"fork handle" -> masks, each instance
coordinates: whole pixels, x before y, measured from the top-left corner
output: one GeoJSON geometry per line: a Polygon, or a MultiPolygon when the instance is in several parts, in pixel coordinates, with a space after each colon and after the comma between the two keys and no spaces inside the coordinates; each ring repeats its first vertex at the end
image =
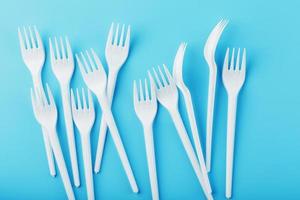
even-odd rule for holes
{"type": "Polygon", "coordinates": [[[53,154],[50,142],[48,138],[47,132],[45,128],[43,127],[42,126],[42,131],[43,137],[46,153],[48,163],[50,174],[51,176],[55,177],[56,175],[56,173],[54,161],[53,154]]]}
{"type": "Polygon", "coordinates": [[[72,116],[70,102],[70,95],[69,84],[65,84],[67,85],[61,85],[61,93],[63,106],[65,123],[68,141],[69,150],[71,163],[72,170],[73,174],[74,182],[75,186],[78,187],[80,186],[80,182],[79,175],[77,158],[74,132],[72,116]]]}
{"type": "Polygon", "coordinates": [[[207,110],[207,114],[206,133],[206,167],[208,172],[210,172],[211,168],[211,164],[212,144],[212,137],[213,125],[214,111],[215,93],[216,87],[216,83],[217,71],[213,70],[211,70],[209,76],[209,82],[208,95],[207,110]]]}
{"type": "Polygon", "coordinates": [[[60,174],[62,178],[63,184],[65,188],[65,190],[69,200],[75,200],[75,197],[70,180],[65,162],[62,151],[57,134],[57,133],[54,127],[53,130],[48,130],[48,137],[50,141],[57,164],[60,174]]]}
{"type": "Polygon", "coordinates": [[[188,89],[187,88],[180,91],[182,92],[185,101],[188,117],[190,124],[195,147],[198,158],[203,175],[209,192],[211,193],[212,191],[207,171],[205,164],[204,156],[203,155],[203,151],[201,145],[199,134],[196,121],[195,116],[191,95],[188,89]]]}
{"type": "Polygon", "coordinates": [[[134,193],[138,193],[138,187],[129,162],[125,149],[123,144],[117,127],[112,113],[106,97],[101,97],[99,98],[98,98],[100,105],[102,109],[103,116],[105,119],[110,130],[111,135],[113,140],[115,144],[122,163],[124,169],[126,173],[132,189],[134,193]]]}
{"type": "Polygon", "coordinates": [[[195,173],[207,199],[214,199],[209,191],[209,189],[205,183],[205,180],[202,173],[195,153],[191,143],[189,139],[188,135],[177,107],[177,108],[170,111],[171,116],[183,145],[189,159],[191,163],[195,173]]]}
{"type": "MultiPolygon", "coordinates": [[[[95,163],[94,169],[95,173],[98,173],[100,171],[102,160],[103,152],[106,138],[107,130],[107,125],[104,117],[102,115],[101,121],[99,133],[98,143],[97,147],[95,163]]],[[[112,107],[111,106],[113,99],[115,88],[117,77],[118,71],[112,71],[112,69],[109,73],[108,78],[107,89],[107,93],[108,103],[110,107],[112,107]]]]}
{"type": "Polygon", "coordinates": [[[157,177],[156,167],[155,154],[153,138],[153,130],[152,125],[144,125],[144,133],[146,150],[148,166],[150,182],[151,185],[152,197],[153,200],[158,200],[159,198],[158,184],[157,177]]]}
{"type": "MultiPolygon", "coordinates": [[[[47,131],[43,126],[42,128],[42,132],[43,136],[44,144],[45,147],[48,164],[50,175],[54,177],[56,176],[55,164],[54,161],[53,154],[49,139],[48,138],[47,131]]],[[[33,81],[33,85],[35,88],[35,89],[39,88],[43,88],[42,84],[41,75],[40,73],[32,76],[33,81]]]]}
{"type": "Polygon", "coordinates": [[[90,133],[85,133],[81,134],[82,149],[83,153],[84,166],[85,176],[87,191],[88,200],[93,200],[95,199],[94,192],[93,176],[92,167],[91,151],[90,138],[90,133]]]}
{"type": "Polygon", "coordinates": [[[228,107],[227,126],[227,144],[226,163],[226,198],[231,198],[232,192],[232,185],[233,169],[234,151],[235,131],[236,117],[237,97],[236,95],[229,95],[228,98],[228,107]]]}

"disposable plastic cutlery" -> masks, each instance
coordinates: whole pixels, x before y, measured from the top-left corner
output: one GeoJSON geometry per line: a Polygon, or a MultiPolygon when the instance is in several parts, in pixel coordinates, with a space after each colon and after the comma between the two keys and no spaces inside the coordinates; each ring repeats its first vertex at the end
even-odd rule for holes
{"type": "Polygon", "coordinates": [[[234,147],[235,133],[236,115],[237,101],[239,92],[244,84],[246,71],[246,50],[244,49],[242,57],[242,61],[240,65],[240,48],[237,54],[236,62],[234,65],[234,48],[232,51],[232,55],[230,65],[229,64],[229,49],[227,49],[226,55],[224,61],[223,71],[222,76],[224,85],[226,89],[228,96],[228,105],[227,128],[227,141],[226,164],[226,198],[231,198],[232,192],[232,183],[233,165],[234,147]]]}
{"type": "Polygon", "coordinates": [[[84,80],[88,88],[96,95],[106,122],[107,122],[113,140],[115,144],[120,157],[121,161],[126,173],[131,186],[133,192],[138,193],[138,189],[131,167],[127,155],[118,130],[112,113],[110,107],[106,93],[106,85],[107,77],[101,62],[99,58],[96,54],[92,48],[91,50],[92,58],[90,55],[89,51],[86,51],[86,56],[87,54],[88,61],[82,52],[81,56],[77,55],[76,56],[79,67],[84,80]]]}
{"type": "Polygon", "coordinates": [[[223,31],[228,23],[228,20],[221,20],[214,28],[210,34],[206,42],[204,49],[204,56],[207,63],[209,67],[209,84],[208,93],[207,112],[206,133],[206,163],[207,171],[210,172],[211,168],[211,162],[212,140],[213,122],[214,110],[215,92],[216,88],[217,68],[217,66],[215,60],[215,53],[217,45],[223,31]]]}
{"type": "Polygon", "coordinates": [[[146,150],[148,166],[150,182],[151,186],[152,195],[152,199],[157,200],[159,199],[159,195],[158,188],[156,168],[155,154],[153,138],[153,122],[155,118],[157,110],[157,101],[155,91],[155,86],[152,78],[149,72],[150,86],[150,96],[149,94],[147,81],[145,78],[145,86],[143,90],[143,88],[141,79],[139,82],[139,94],[135,80],[134,83],[133,96],[134,104],[134,108],[137,115],[143,126],[144,132],[146,150]]]}
{"type": "MultiPolygon", "coordinates": [[[[45,53],[43,44],[39,33],[35,25],[32,31],[32,27],[26,27],[28,28],[23,27],[23,34],[20,28],[18,28],[18,34],[20,45],[21,52],[23,60],[25,64],[31,73],[34,88],[43,88],[42,84],[41,73],[44,63],[45,59],[45,53]],[[25,42],[23,41],[25,36],[25,42]]],[[[52,150],[50,144],[45,128],[42,127],[43,138],[46,152],[50,175],[54,177],[56,175],[54,162],[52,150]]]]}
{"type": "Polygon", "coordinates": [[[76,149],[75,142],[73,125],[71,109],[70,100],[70,88],[69,90],[70,81],[72,77],[74,69],[74,63],[73,56],[70,44],[68,38],[65,38],[65,45],[62,38],[60,36],[60,48],[58,42],[56,38],[54,38],[55,48],[55,53],[53,46],[51,38],[49,38],[50,53],[50,57],[52,69],[60,85],[63,105],[65,123],[68,141],[71,163],[74,181],[75,186],[78,187],[80,186],[80,182],[78,168],[76,149]]]}
{"type": "Polygon", "coordinates": [[[165,65],[163,65],[165,73],[165,76],[159,66],[158,69],[160,76],[159,76],[154,68],[153,69],[154,76],[157,82],[156,93],[158,101],[167,109],[171,116],[183,145],[190,161],[195,172],[199,182],[202,188],[207,199],[213,199],[213,197],[207,186],[199,165],[196,154],[193,149],[192,145],[190,141],[185,127],[179,112],[178,107],[178,93],[176,85],[169,71],[165,65]]]}
{"type": "Polygon", "coordinates": [[[185,102],[186,107],[191,128],[195,147],[198,158],[202,172],[208,188],[211,193],[211,188],[205,164],[205,162],[202,149],[198,130],[195,117],[191,95],[189,90],[185,84],[183,78],[182,72],[183,68],[183,62],[185,51],[187,44],[185,43],[181,43],[176,54],[173,67],[173,77],[175,82],[177,86],[180,90],[183,95],[185,102]]]}
{"type": "MultiPolygon", "coordinates": [[[[125,62],[128,56],[129,49],[130,43],[130,26],[128,26],[126,35],[126,39],[124,40],[125,25],[123,23],[120,38],[119,37],[119,24],[117,24],[116,29],[114,35],[114,25],[112,22],[109,32],[105,50],[105,55],[109,70],[107,88],[107,96],[109,105],[111,106],[114,94],[114,91],[119,70],[120,70],[122,66],[125,62]]],[[[99,136],[94,170],[97,174],[100,171],[103,152],[106,136],[107,131],[107,127],[104,117],[101,120],[99,136]]]]}
{"type": "Polygon", "coordinates": [[[87,194],[88,200],[95,200],[94,191],[93,177],[92,164],[91,154],[90,133],[92,128],[95,120],[95,112],[92,97],[90,91],[88,91],[88,103],[87,103],[84,90],[82,87],[82,95],[80,95],[78,89],[77,90],[77,105],[76,107],[76,103],[73,90],[71,90],[71,97],[72,107],[73,119],[79,131],[81,137],[81,141],[83,154],[84,167],[86,184],[87,188],[87,194]],[[82,97],[82,102],[81,100],[82,97]]]}
{"type": "Polygon", "coordinates": [[[33,109],[35,117],[40,124],[46,129],[48,138],[50,142],[56,161],[58,168],[60,172],[65,189],[69,200],[75,200],[74,192],[73,191],[65,162],[62,151],[59,141],[56,129],[57,119],[57,110],[52,93],[50,89],[47,84],[48,101],[43,88],[36,88],[35,92],[31,88],[31,97],[33,109]]]}

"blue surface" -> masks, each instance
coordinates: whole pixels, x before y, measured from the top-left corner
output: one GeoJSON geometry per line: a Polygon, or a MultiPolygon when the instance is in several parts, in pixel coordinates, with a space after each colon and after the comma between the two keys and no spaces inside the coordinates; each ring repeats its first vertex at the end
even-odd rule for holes
{"type": "MultiPolygon", "coordinates": [[[[209,33],[215,24],[223,17],[231,20],[221,39],[217,52],[217,60],[220,67],[227,47],[247,47],[247,79],[239,98],[233,192],[233,199],[300,199],[300,171],[300,124],[300,96],[299,87],[300,39],[299,2],[294,0],[282,2],[253,0],[248,2],[235,0],[219,1],[190,0],[186,1],[150,1],[128,0],[92,1],[83,3],[79,1],[49,1],[31,0],[23,1],[12,0],[3,2],[0,9],[0,64],[1,68],[0,127],[0,199],[40,199],[49,200],[66,198],[60,177],[51,178],[48,172],[41,131],[32,113],[29,90],[32,85],[31,77],[21,58],[17,34],[17,26],[36,24],[48,49],[48,36],[68,35],[75,53],[93,46],[105,64],[104,51],[107,34],[112,21],[132,25],[132,39],[130,56],[119,75],[113,107],[113,111],[141,192],[137,195],[132,193],[111,137],[107,138],[101,174],[94,176],[96,195],[97,199],[151,199],[142,128],[134,113],[132,102],[132,79],[143,78],[149,68],[165,62],[171,70],[176,51],[181,41],[189,42],[184,63],[184,76],[193,98],[202,140],[205,141],[205,129],[208,77],[208,69],[203,57],[203,47],[209,33]]],[[[162,199],[204,199],[203,195],[171,120],[165,109],[160,106],[154,128],[160,194],[162,199]]],[[[227,98],[219,73],[215,111],[212,170],[210,177],[216,199],[225,199],[225,153],[227,98]]],[[[43,81],[49,83],[55,95],[57,105],[61,108],[58,83],[54,77],[47,59],[43,72],[43,81]]],[[[76,132],[82,187],[74,190],[78,199],[86,199],[80,140],[76,132]]],[[[70,167],[64,124],[61,116],[58,129],[68,168],[70,167]]],[[[95,156],[100,116],[100,110],[97,105],[97,121],[92,132],[92,143],[93,161],[95,156]]],[[[84,86],[77,67],[72,82],[72,87],[84,86]]],[[[180,105],[184,119],[187,125],[187,119],[181,98],[180,105]]]]}

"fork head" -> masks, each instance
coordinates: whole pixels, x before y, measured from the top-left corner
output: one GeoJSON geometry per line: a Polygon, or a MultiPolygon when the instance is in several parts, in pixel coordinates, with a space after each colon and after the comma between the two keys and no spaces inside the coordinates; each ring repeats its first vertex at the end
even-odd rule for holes
{"type": "Polygon", "coordinates": [[[52,69],[55,75],[61,84],[69,84],[70,81],[73,74],[74,68],[74,61],[72,52],[71,47],[69,41],[67,37],[65,37],[65,45],[61,36],[60,39],[60,44],[59,46],[56,36],[54,39],[54,45],[51,39],[52,38],[49,38],[50,56],[51,63],[52,69]],[[54,46],[55,44],[55,51],[53,46],[54,46]]]}
{"type": "Polygon", "coordinates": [[[246,67],[246,49],[243,50],[242,61],[240,65],[240,49],[238,49],[237,58],[236,57],[236,62],[234,62],[235,50],[233,47],[231,59],[229,66],[229,47],[226,52],[226,55],[224,61],[222,77],[224,85],[228,93],[236,95],[238,94],[245,81],[246,67]]]}
{"type": "Polygon", "coordinates": [[[76,58],[82,75],[85,82],[87,86],[98,98],[101,96],[106,94],[106,86],[107,78],[106,73],[101,62],[101,61],[93,49],[91,49],[89,54],[88,49],[86,52],[86,57],[81,51],[80,56],[76,53],[76,58]]]}
{"type": "Polygon", "coordinates": [[[88,101],[87,103],[84,90],[82,87],[82,95],[79,94],[79,92],[78,87],[76,91],[77,101],[77,105],[76,107],[76,102],[74,94],[73,89],[71,89],[71,100],[73,119],[74,121],[81,134],[90,134],[91,129],[93,126],[95,119],[95,111],[91,93],[88,89],[88,101]],[[81,103],[81,99],[82,97],[82,101],[81,103]]]}
{"type": "Polygon", "coordinates": [[[147,79],[145,79],[145,84],[143,88],[142,82],[143,81],[139,80],[139,93],[138,91],[136,81],[134,81],[133,88],[133,92],[134,108],[137,115],[139,119],[143,125],[151,125],[153,122],[156,115],[157,109],[157,102],[155,90],[155,85],[152,77],[150,73],[151,72],[148,72],[150,83],[150,96],[149,93],[147,79]]]}
{"type": "Polygon", "coordinates": [[[125,26],[123,23],[120,35],[119,34],[119,24],[117,24],[115,30],[114,29],[114,24],[113,22],[110,28],[106,45],[105,51],[105,55],[108,66],[110,71],[119,71],[119,70],[122,66],[126,60],[128,56],[130,43],[130,26],[127,27],[126,39],[125,37],[124,39],[125,26]]]}
{"type": "Polygon", "coordinates": [[[184,43],[181,43],[178,49],[174,60],[173,69],[173,77],[176,84],[180,89],[182,89],[186,88],[183,78],[182,72],[183,70],[183,62],[186,48],[187,44],[188,43],[182,42],[184,43]]]}
{"type": "Polygon", "coordinates": [[[30,70],[31,74],[40,74],[45,60],[45,53],[43,45],[42,40],[36,26],[33,27],[33,29],[30,25],[29,27],[23,27],[23,30],[20,29],[22,28],[18,28],[18,34],[20,46],[20,48],[23,60],[28,69],[30,70]]]}
{"type": "Polygon", "coordinates": [[[57,110],[53,96],[48,84],[46,84],[48,96],[49,101],[48,101],[45,93],[43,89],[44,88],[39,88],[31,89],[31,97],[32,105],[35,117],[40,124],[44,127],[48,128],[52,128],[56,127],[57,117],[57,110]]]}
{"type": "Polygon", "coordinates": [[[219,40],[223,31],[227,25],[229,21],[228,20],[224,20],[222,19],[214,28],[210,34],[206,42],[204,49],[204,55],[205,59],[208,64],[210,68],[216,69],[215,58],[215,51],[219,40]]]}
{"type": "Polygon", "coordinates": [[[163,66],[165,74],[164,74],[159,66],[158,67],[159,76],[155,69],[154,67],[153,69],[153,73],[157,84],[156,87],[156,93],[158,101],[165,107],[168,109],[172,109],[177,107],[178,103],[178,93],[176,85],[174,80],[166,66],[166,65],[163,64],[163,66]]]}

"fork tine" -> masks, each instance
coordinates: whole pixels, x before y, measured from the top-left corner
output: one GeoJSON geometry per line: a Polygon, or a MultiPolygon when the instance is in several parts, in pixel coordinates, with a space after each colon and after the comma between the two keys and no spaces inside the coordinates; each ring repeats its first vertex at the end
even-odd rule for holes
{"type": "Polygon", "coordinates": [[[124,45],[125,48],[129,48],[130,42],[130,33],[131,29],[130,31],[131,28],[129,24],[128,26],[126,35],[126,39],[124,45]]]}
{"type": "Polygon", "coordinates": [[[88,58],[90,65],[92,69],[92,71],[95,71],[97,69],[95,65],[93,60],[92,60],[90,55],[88,51],[89,50],[86,50],[86,54],[88,58]]]}
{"type": "Polygon", "coordinates": [[[230,65],[229,70],[234,70],[234,60],[235,48],[233,48],[232,53],[230,65]]]}
{"type": "Polygon", "coordinates": [[[83,77],[85,77],[87,73],[87,72],[80,59],[78,55],[78,54],[75,55],[79,68],[81,73],[83,77]]]}
{"type": "Polygon", "coordinates": [[[240,68],[240,49],[239,47],[236,60],[235,69],[235,70],[239,70],[240,68]]]}
{"type": "MultiPolygon", "coordinates": [[[[216,33],[216,37],[215,35],[216,38],[216,42],[217,41],[220,39],[221,35],[223,32],[229,21],[227,20],[223,20],[222,24],[219,25],[218,30],[216,33]]],[[[216,49],[216,46],[215,47],[216,49]]]]}
{"type": "Polygon", "coordinates": [[[210,44],[212,43],[207,41],[210,41],[214,36],[215,34],[216,36],[216,32],[217,33],[220,26],[223,22],[225,20],[221,19],[218,23],[219,24],[215,25],[213,29],[210,33],[207,40],[206,44],[210,44]]]}
{"type": "Polygon", "coordinates": [[[74,93],[73,89],[71,89],[71,100],[72,112],[74,113],[76,110],[76,104],[75,100],[74,93]]]}
{"type": "Polygon", "coordinates": [[[137,89],[136,81],[134,79],[133,86],[133,96],[134,104],[138,103],[139,99],[137,89]]]}
{"type": "Polygon", "coordinates": [[[158,89],[159,89],[163,87],[161,82],[155,69],[154,67],[153,70],[153,71],[155,79],[159,87],[158,89]]]}
{"type": "Polygon", "coordinates": [[[227,72],[229,65],[229,48],[227,48],[224,61],[223,67],[223,71],[226,70],[227,72]]]}
{"type": "Polygon", "coordinates": [[[106,75],[106,73],[103,66],[101,61],[99,57],[97,55],[93,49],[91,49],[91,52],[93,56],[96,66],[97,70],[99,70],[106,75]]]}
{"type": "Polygon", "coordinates": [[[29,25],[28,30],[29,28],[29,33],[31,42],[32,48],[37,48],[35,40],[33,34],[31,27],[29,25]]]}
{"type": "Polygon", "coordinates": [[[149,70],[148,73],[148,74],[150,82],[150,95],[151,101],[156,99],[155,86],[155,84],[152,76],[149,70]]]}
{"type": "Polygon", "coordinates": [[[241,67],[241,71],[245,71],[246,67],[246,50],[244,47],[243,52],[242,60],[241,67]]]}
{"type": "Polygon", "coordinates": [[[50,54],[50,59],[51,63],[54,63],[55,61],[55,56],[54,52],[51,38],[49,38],[49,42],[50,54]]]}
{"type": "Polygon", "coordinates": [[[219,37],[220,37],[220,36],[224,29],[227,25],[229,21],[227,20],[222,19],[222,22],[219,24],[218,25],[216,32],[216,36],[219,37]]]}
{"type": "Polygon", "coordinates": [[[114,36],[114,40],[113,45],[116,45],[117,47],[118,43],[119,31],[119,24],[117,24],[116,31],[114,36]]]}
{"type": "Polygon", "coordinates": [[[73,60],[73,55],[70,43],[68,37],[65,37],[66,46],[67,52],[66,51],[67,55],[68,60],[73,60]]]}
{"type": "Polygon", "coordinates": [[[107,41],[106,46],[112,45],[113,34],[114,24],[113,22],[110,27],[110,28],[107,41]]]}
{"type": "Polygon", "coordinates": [[[168,84],[166,80],[165,76],[162,72],[160,66],[158,66],[158,70],[161,78],[163,82],[164,87],[165,86],[169,85],[168,84]]]}
{"type": "Polygon", "coordinates": [[[168,79],[170,85],[173,84],[175,84],[173,80],[172,76],[169,71],[165,64],[163,64],[163,67],[166,75],[168,79]]]}
{"type": "Polygon", "coordinates": [[[224,19],[222,19],[218,22],[217,26],[216,24],[212,31],[212,33],[215,33],[213,34],[217,33],[220,27],[224,22],[224,19]]]}
{"type": "Polygon", "coordinates": [[[83,109],[86,110],[87,110],[87,101],[86,100],[84,88],[82,88],[82,93],[83,105],[83,109]]]}
{"type": "Polygon", "coordinates": [[[49,105],[51,106],[55,106],[55,103],[53,95],[49,86],[47,82],[46,84],[46,87],[49,100],[49,105]]]}
{"type": "Polygon", "coordinates": [[[88,107],[89,105],[89,110],[93,111],[94,109],[94,105],[91,92],[88,88],[87,90],[88,94],[88,105],[89,103],[88,107]]]}
{"type": "Polygon", "coordinates": [[[146,77],[144,81],[145,83],[145,100],[147,101],[151,100],[149,98],[149,94],[147,81],[146,77]]]}
{"type": "Polygon", "coordinates": [[[66,59],[66,54],[64,45],[62,37],[60,37],[60,42],[62,57],[60,58],[65,59],[66,59]]]}
{"type": "Polygon", "coordinates": [[[18,28],[18,33],[19,41],[20,45],[21,53],[24,54],[26,49],[23,38],[20,28],[18,28]]]}
{"type": "Polygon", "coordinates": [[[82,104],[80,98],[79,90],[77,87],[76,91],[77,99],[78,110],[81,110],[82,108],[82,104]]]}
{"type": "Polygon", "coordinates": [[[42,48],[43,48],[42,40],[40,35],[36,27],[37,26],[34,26],[35,38],[36,36],[37,44],[39,49],[42,48]]]}
{"type": "Polygon", "coordinates": [[[56,52],[56,58],[57,60],[61,59],[60,52],[58,45],[57,39],[55,36],[54,40],[56,52]]]}
{"type": "Polygon", "coordinates": [[[81,53],[81,57],[83,61],[83,65],[88,73],[93,71],[91,69],[91,68],[88,63],[85,56],[84,55],[82,51],[81,53]]]}
{"type": "Polygon", "coordinates": [[[140,101],[144,101],[145,99],[145,97],[143,93],[143,88],[141,79],[139,79],[139,87],[140,93],[139,91],[140,95],[139,93],[140,97],[140,101]]]}
{"type": "Polygon", "coordinates": [[[210,45],[214,45],[209,47],[211,48],[216,48],[216,43],[220,38],[223,31],[227,25],[229,21],[227,20],[222,19],[214,28],[210,35],[209,36],[208,41],[207,39],[207,44],[210,45]]]}
{"type": "Polygon", "coordinates": [[[117,46],[121,46],[119,47],[123,46],[124,42],[123,39],[124,41],[124,34],[125,24],[123,24],[122,27],[121,34],[119,42],[119,45],[117,46]]]}
{"type": "Polygon", "coordinates": [[[27,32],[25,27],[23,27],[23,30],[25,38],[26,49],[30,49],[31,47],[30,46],[30,42],[29,41],[27,32]]]}

